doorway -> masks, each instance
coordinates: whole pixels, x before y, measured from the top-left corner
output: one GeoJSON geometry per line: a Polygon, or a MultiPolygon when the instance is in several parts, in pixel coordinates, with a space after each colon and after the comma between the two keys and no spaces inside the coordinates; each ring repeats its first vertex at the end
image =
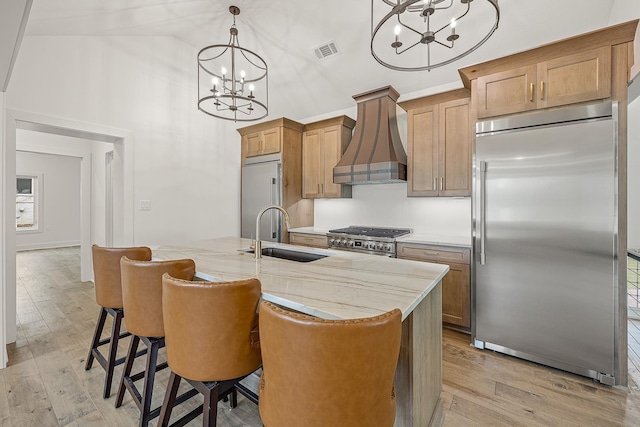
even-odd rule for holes
{"type": "MultiPolygon", "coordinates": [[[[113,245],[133,246],[133,134],[122,130],[86,123],[73,121],[21,111],[6,110],[5,133],[5,145],[6,161],[3,178],[8,182],[15,183],[16,177],[15,163],[16,137],[18,130],[26,130],[48,134],[79,138],[112,144],[113,160],[111,164],[112,190],[112,209],[113,245]]],[[[4,296],[4,309],[3,316],[5,336],[3,344],[14,342],[16,338],[16,279],[15,252],[16,248],[15,233],[3,233],[4,278],[0,291],[4,296]]],[[[91,185],[81,185],[81,254],[81,281],[92,281],[91,254],[92,235],[91,230],[91,185]]],[[[91,183],[91,153],[83,157],[81,169],[82,181],[91,183]]],[[[15,198],[15,194],[5,195],[5,205],[4,218],[14,218],[15,210],[15,199],[12,204],[10,198],[15,198]]],[[[75,155],[67,149],[59,148],[56,154],[67,155],[75,155]]]]}

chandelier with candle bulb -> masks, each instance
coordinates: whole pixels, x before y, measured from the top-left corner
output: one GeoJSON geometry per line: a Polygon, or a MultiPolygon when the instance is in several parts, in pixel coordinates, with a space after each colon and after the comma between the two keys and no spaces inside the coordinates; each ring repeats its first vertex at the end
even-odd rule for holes
{"type": "Polygon", "coordinates": [[[205,47],[198,54],[198,109],[209,115],[219,118],[236,121],[249,121],[258,120],[267,116],[268,112],[268,70],[266,62],[257,54],[239,45],[238,38],[238,31],[235,20],[240,11],[238,7],[232,6],[228,9],[233,16],[233,24],[230,29],[230,37],[227,44],[218,44],[205,47]]]}
{"type": "Polygon", "coordinates": [[[384,66],[399,71],[416,71],[429,70],[452,63],[473,52],[490,38],[497,28],[500,18],[500,11],[497,0],[371,0],[371,53],[378,62],[384,66]],[[460,24],[465,24],[465,31],[460,31],[460,24]]]}

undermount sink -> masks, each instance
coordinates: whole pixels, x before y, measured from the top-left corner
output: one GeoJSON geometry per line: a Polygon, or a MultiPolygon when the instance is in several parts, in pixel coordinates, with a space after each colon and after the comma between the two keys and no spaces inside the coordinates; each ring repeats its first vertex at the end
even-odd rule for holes
{"type": "MultiPolygon", "coordinates": [[[[306,251],[298,249],[291,249],[274,246],[272,247],[268,247],[262,248],[261,254],[264,256],[282,259],[299,262],[312,262],[329,256],[328,254],[312,251],[306,251]]],[[[243,252],[254,253],[254,249],[242,249],[243,252]]]]}

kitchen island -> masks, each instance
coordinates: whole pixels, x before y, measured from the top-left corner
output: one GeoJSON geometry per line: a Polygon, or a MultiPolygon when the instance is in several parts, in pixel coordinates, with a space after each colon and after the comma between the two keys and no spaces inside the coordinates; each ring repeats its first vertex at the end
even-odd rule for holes
{"type": "Polygon", "coordinates": [[[154,260],[190,258],[196,262],[197,276],[203,279],[228,281],[257,277],[262,283],[262,299],[311,315],[329,319],[343,319],[369,317],[398,307],[402,312],[403,322],[401,350],[395,380],[397,400],[396,427],[440,426],[444,420],[440,395],[442,386],[441,280],[448,271],[448,266],[341,251],[319,250],[281,244],[263,245],[328,255],[324,258],[305,263],[264,256],[256,261],[253,254],[241,251],[252,242],[248,239],[228,237],[173,245],[164,245],[153,249],[154,260]]]}

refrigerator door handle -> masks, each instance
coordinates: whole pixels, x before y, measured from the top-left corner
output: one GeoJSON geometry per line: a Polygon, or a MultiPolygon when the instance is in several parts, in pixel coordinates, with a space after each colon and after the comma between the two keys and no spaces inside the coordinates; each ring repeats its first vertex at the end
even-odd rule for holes
{"type": "Polygon", "coordinates": [[[479,185],[480,196],[479,194],[480,202],[479,222],[480,242],[480,264],[484,266],[486,262],[485,247],[485,205],[486,169],[487,165],[485,161],[479,161],[480,176],[479,185]]]}

